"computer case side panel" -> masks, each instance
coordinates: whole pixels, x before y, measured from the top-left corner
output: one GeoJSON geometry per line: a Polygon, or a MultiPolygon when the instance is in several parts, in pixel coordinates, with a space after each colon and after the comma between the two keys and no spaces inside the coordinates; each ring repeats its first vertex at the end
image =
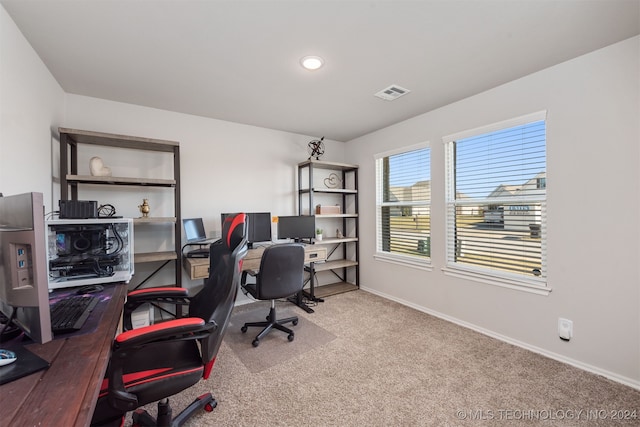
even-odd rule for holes
{"type": "Polygon", "coordinates": [[[76,219],[54,220],[46,221],[47,253],[47,272],[49,289],[54,289],[112,282],[129,282],[134,272],[133,250],[134,246],[133,219],[129,218],[97,218],[95,219],[76,219]]]}

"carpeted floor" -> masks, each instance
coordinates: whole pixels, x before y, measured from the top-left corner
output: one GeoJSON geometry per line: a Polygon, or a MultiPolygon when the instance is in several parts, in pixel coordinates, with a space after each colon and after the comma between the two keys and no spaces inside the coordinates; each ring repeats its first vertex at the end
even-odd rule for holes
{"type": "Polygon", "coordinates": [[[276,306],[277,318],[283,319],[297,315],[300,322],[295,326],[290,323],[284,325],[294,331],[294,341],[288,342],[288,334],[280,331],[272,331],[260,340],[259,349],[253,347],[252,341],[263,329],[258,327],[249,327],[246,333],[241,333],[241,327],[247,322],[256,322],[265,321],[270,309],[270,301],[261,301],[235,308],[224,339],[226,343],[250,372],[258,373],[296,357],[316,348],[324,345],[337,337],[301,315],[298,315],[300,310],[292,304],[287,302],[278,302],[276,306]],[[286,351],[281,347],[286,344],[286,351]]]}
{"type": "MultiPolygon", "coordinates": [[[[510,426],[517,425],[562,426],[595,426],[640,425],[640,391],[628,387],[414,310],[363,291],[355,291],[329,297],[313,309],[317,312],[308,314],[290,304],[282,312],[294,313],[300,317],[295,340],[289,344],[284,333],[275,332],[256,349],[250,345],[258,330],[252,328],[245,334],[238,333],[243,318],[254,311],[254,304],[235,308],[232,324],[222,345],[211,377],[171,399],[175,414],[197,396],[211,390],[219,403],[213,412],[200,414],[189,421],[186,426],[510,426]],[[305,343],[309,337],[322,338],[322,343],[305,343]]],[[[263,320],[269,307],[263,304],[256,320],[263,320]]]]}

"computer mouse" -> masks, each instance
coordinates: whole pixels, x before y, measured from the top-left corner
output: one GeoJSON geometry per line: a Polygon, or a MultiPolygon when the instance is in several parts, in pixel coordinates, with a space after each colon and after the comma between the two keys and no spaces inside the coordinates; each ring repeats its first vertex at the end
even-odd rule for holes
{"type": "Polygon", "coordinates": [[[17,355],[12,351],[8,350],[0,349],[0,366],[2,366],[10,364],[16,361],[17,359],[17,355]]]}
{"type": "Polygon", "coordinates": [[[102,291],[105,288],[101,285],[85,285],[87,286],[83,286],[76,291],[76,294],[79,295],[94,293],[102,291]]]}

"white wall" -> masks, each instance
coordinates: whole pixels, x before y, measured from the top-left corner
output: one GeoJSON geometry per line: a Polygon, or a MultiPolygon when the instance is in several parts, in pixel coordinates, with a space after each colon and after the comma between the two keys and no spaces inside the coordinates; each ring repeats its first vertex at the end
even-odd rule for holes
{"type": "MultiPolygon", "coordinates": [[[[66,119],[63,127],[171,140],[180,142],[182,218],[202,217],[209,235],[219,236],[221,212],[247,211],[270,212],[274,215],[297,214],[297,164],[308,158],[307,145],[312,137],[217,120],[69,94],[66,98],[66,119]]],[[[132,187],[119,189],[116,195],[113,188],[80,189],[79,199],[98,200],[99,204],[112,203],[121,215],[134,217],[141,216],[137,207],[146,196],[151,206],[151,215],[163,216],[170,215],[172,199],[162,190],[132,187]]],[[[97,153],[114,172],[120,167],[131,173],[145,173],[144,171],[134,172],[135,163],[148,164],[145,155],[117,150],[96,150],[85,154],[79,161],[80,174],[89,172],[89,157],[97,153]]],[[[325,160],[342,161],[344,154],[344,143],[325,140],[325,160]]],[[[153,250],[137,240],[144,232],[137,227],[136,250],[140,252],[153,250]]],[[[145,266],[137,264],[134,283],[148,271],[145,266]]],[[[165,240],[156,250],[167,250],[173,243],[165,240]]],[[[169,277],[165,274],[149,284],[160,283],[169,277]]],[[[159,168],[158,173],[166,172],[170,173],[170,168],[159,168]]],[[[274,225],[272,232],[275,240],[277,231],[274,225]]],[[[152,177],[171,178],[170,174],[152,177]]],[[[185,286],[196,284],[186,281],[185,286]]],[[[183,280],[187,280],[186,271],[183,280]]]]}
{"type": "Polygon", "coordinates": [[[16,26],[3,7],[0,7],[0,191],[5,195],[10,195],[34,191],[43,193],[47,211],[52,210],[51,201],[52,188],[51,173],[52,125],[62,121],[64,109],[64,92],[16,26]]]}
{"type": "MultiPolygon", "coordinates": [[[[208,231],[219,230],[220,212],[241,211],[270,211],[275,215],[297,214],[296,175],[296,165],[308,158],[307,145],[312,137],[217,120],[69,94],[67,98],[66,127],[179,141],[180,145],[181,169],[182,217],[203,216],[208,231]]],[[[344,153],[344,144],[327,140],[325,160],[342,160],[344,153]]],[[[139,191],[140,197],[133,200],[131,206],[122,206],[128,216],[138,214],[137,207],[145,191],[139,191]]],[[[120,160],[127,163],[127,159],[104,158],[106,164],[113,169],[120,160]]],[[[79,164],[88,171],[88,160],[85,165],[79,164]]],[[[124,153],[119,151],[113,155],[120,156],[124,153]]]]}
{"type": "Polygon", "coordinates": [[[639,65],[640,37],[635,37],[376,132],[347,143],[345,161],[360,164],[361,260],[361,287],[534,350],[608,376],[640,388],[640,276],[638,267],[640,239],[640,132],[639,65]],[[441,270],[445,265],[445,178],[443,136],[542,110],[547,110],[548,282],[553,291],[546,297],[445,276],[441,270]],[[374,260],[375,230],[374,153],[430,140],[432,151],[432,253],[433,271],[427,272],[374,260]],[[574,338],[569,342],[560,341],[557,334],[558,316],[574,321],[574,338]]]}

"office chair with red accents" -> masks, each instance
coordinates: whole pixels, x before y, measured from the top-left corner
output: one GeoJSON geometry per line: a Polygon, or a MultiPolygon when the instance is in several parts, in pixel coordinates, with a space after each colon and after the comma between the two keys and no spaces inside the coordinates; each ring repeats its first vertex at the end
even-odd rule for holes
{"type": "Polygon", "coordinates": [[[133,411],[133,426],[179,426],[200,409],[211,411],[218,404],[210,392],[200,396],[173,420],[168,398],[195,384],[202,378],[208,379],[231,315],[240,281],[243,259],[247,252],[246,225],[246,215],[241,213],[228,217],[223,225],[222,238],[210,245],[210,274],[201,291],[191,298],[184,288],[149,288],[131,292],[125,307],[124,322],[126,331],[116,337],[113,344],[111,358],[93,415],[92,426],[122,425],[127,412],[133,411]],[[170,303],[188,306],[188,316],[136,329],[131,329],[131,314],[139,305],[150,302],[170,303]],[[158,401],[158,416],[155,420],[147,412],[136,408],[158,401]]]}

